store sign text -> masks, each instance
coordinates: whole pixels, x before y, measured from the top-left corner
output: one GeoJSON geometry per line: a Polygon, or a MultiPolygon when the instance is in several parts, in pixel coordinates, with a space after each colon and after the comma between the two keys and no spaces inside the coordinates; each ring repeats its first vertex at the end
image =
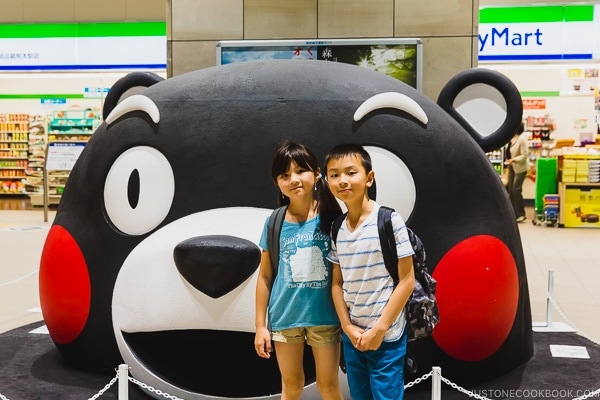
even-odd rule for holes
{"type": "Polygon", "coordinates": [[[522,99],[523,109],[526,110],[542,110],[546,109],[546,99],[522,99]]]}
{"type": "Polygon", "coordinates": [[[494,27],[492,27],[491,32],[483,35],[479,34],[478,38],[480,46],[479,49],[480,52],[484,51],[489,40],[491,39],[489,45],[493,47],[497,45],[506,46],[524,46],[535,45],[539,46],[543,45],[541,38],[543,34],[538,27],[534,32],[510,32],[509,27],[505,27],[500,30],[494,27]]]}

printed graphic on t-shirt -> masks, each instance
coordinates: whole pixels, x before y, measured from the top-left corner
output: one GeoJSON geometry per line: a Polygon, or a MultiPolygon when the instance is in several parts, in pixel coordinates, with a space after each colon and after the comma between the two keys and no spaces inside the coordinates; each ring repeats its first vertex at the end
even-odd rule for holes
{"type": "Polygon", "coordinates": [[[298,252],[290,256],[290,260],[292,276],[292,281],[296,283],[298,282],[315,281],[321,281],[325,280],[327,273],[326,267],[323,260],[323,252],[318,246],[312,246],[309,248],[298,248],[298,252]]]}
{"type": "Polygon", "coordinates": [[[297,233],[290,237],[283,238],[282,242],[283,248],[283,253],[287,253],[287,257],[283,257],[285,270],[284,279],[286,285],[291,288],[307,287],[312,288],[324,288],[328,286],[328,270],[325,262],[325,256],[329,250],[329,246],[328,237],[322,233],[317,229],[314,231],[304,231],[297,233]]]}

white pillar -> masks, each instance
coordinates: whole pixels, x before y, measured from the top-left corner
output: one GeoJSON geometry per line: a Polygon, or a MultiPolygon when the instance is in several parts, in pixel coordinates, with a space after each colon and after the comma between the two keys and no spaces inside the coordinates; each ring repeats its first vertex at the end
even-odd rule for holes
{"type": "Polygon", "coordinates": [[[441,400],[441,368],[439,367],[433,367],[432,370],[432,400],[441,400]]]}
{"type": "Polygon", "coordinates": [[[553,305],[551,301],[551,299],[553,296],[554,279],[553,270],[549,270],[548,273],[548,282],[547,305],[547,315],[546,319],[547,321],[547,327],[552,327],[552,311],[553,305]]]}
{"type": "Polygon", "coordinates": [[[128,400],[128,376],[129,368],[127,364],[120,364],[118,368],[118,400],[128,400]]]}

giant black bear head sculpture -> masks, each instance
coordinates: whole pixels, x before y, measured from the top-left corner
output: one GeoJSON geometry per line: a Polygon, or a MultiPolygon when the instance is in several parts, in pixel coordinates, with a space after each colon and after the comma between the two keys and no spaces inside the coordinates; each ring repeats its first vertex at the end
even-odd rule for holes
{"type": "MultiPolygon", "coordinates": [[[[360,67],[317,61],[273,61],[241,63],[197,71],[162,81],[148,74],[131,74],[115,84],[107,98],[104,112],[105,122],[97,129],[72,171],[42,255],[40,277],[40,294],[43,314],[52,338],[67,362],[80,368],[110,372],[121,362],[127,362],[135,378],[165,392],[190,399],[222,398],[279,397],[280,380],[275,363],[259,359],[253,351],[255,282],[258,264],[258,240],[264,221],[274,207],[277,190],[270,177],[270,162],[279,143],[289,137],[310,146],[320,158],[339,142],[354,141],[365,145],[372,155],[377,183],[377,202],[396,208],[426,245],[429,267],[438,282],[438,297],[441,321],[432,337],[409,344],[422,374],[439,364],[445,376],[465,385],[495,378],[527,361],[533,352],[528,291],[520,237],[507,194],[484,152],[505,144],[519,125],[522,111],[519,93],[509,80],[492,71],[474,70],[457,75],[441,93],[439,106],[409,86],[387,76],[360,67]],[[473,92],[492,93],[491,98],[473,107],[473,92]],[[122,95],[137,86],[150,86],[124,99],[122,95]]],[[[317,398],[313,374],[307,361],[307,395],[317,398]]]]}

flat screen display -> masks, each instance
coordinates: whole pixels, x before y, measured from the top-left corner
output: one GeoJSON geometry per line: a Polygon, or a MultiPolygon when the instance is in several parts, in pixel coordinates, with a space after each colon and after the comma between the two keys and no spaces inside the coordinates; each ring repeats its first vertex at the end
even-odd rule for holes
{"type": "Polygon", "coordinates": [[[335,39],[289,40],[263,40],[221,41],[216,44],[216,60],[218,65],[255,60],[283,59],[321,60],[346,63],[363,67],[386,74],[411,86],[420,91],[422,90],[422,42],[418,39],[410,39],[395,38],[391,39],[335,39]]]}

